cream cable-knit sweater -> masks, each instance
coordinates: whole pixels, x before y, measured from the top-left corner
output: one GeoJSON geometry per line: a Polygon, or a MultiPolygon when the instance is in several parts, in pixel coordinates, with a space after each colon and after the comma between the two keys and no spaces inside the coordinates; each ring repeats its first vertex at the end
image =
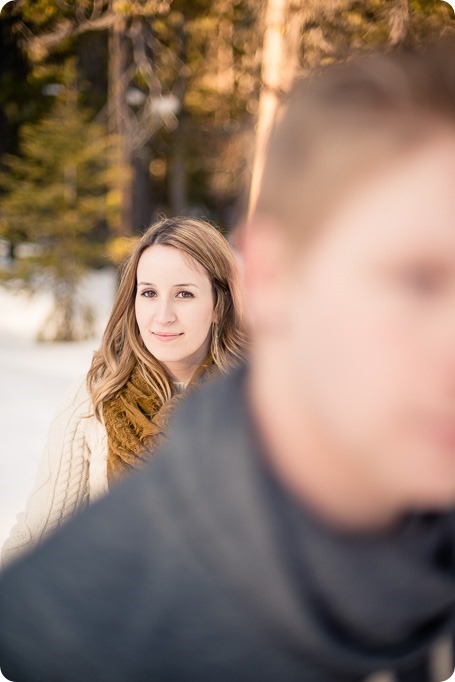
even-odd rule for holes
{"type": "Polygon", "coordinates": [[[93,414],[92,401],[87,391],[84,377],[71,387],[51,424],[47,441],[39,466],[34,488],[28,499],[25,511],[17,516],[17,521],[2,549],[2,566],[7,564],[35,546],[46,536],[56,530],[77,511],[107,492],[107,435],[105,427],[93,414]]]}

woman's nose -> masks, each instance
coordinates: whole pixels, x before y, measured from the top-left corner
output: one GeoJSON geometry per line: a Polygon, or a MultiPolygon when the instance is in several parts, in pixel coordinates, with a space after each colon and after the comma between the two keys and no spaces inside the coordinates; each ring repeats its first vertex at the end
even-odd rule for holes
{"type": "Polygon", "coordinates": [[[161,324],[166,324],[175,321],[175,314],[172,302],[163,298],[157,301],[157,305],[155,309],[155,320],[161,324]]]}

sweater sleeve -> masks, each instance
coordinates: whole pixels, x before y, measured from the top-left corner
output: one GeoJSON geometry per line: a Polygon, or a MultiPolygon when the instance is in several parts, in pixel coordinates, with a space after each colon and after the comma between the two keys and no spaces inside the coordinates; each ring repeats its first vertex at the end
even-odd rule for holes
{"type": "Polygon", "coordinates": [[[17,516],[17,521],[2,549],[1,559],[4,566],[35,547],[43,538],[56,530],[68,519],[89,502],[89,452],[85,436],[86,416],[90,412],[91,404],[85,385],[85,379],[71,387],[51,424],[45,448],[39,464],[34,487],[27,501],[25,511],[17,516]]]}

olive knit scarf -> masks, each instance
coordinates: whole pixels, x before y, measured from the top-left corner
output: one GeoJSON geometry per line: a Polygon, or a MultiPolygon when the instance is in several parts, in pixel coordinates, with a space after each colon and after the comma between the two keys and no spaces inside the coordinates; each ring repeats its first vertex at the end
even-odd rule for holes
{"type": "Polygon", "coordinates": [[[170,420],[177,405],[190,391],[213,375],[216,369],[210,354],[193,376],[185,391],[176,394],[164,404],[143,377],[137,365],[134,369],[128,381],[116,395],[103,403],[103,410],[108,442],[107,475],[109,487],[126,474],[142,467],[155,453],[166,437],[170,420]]]}

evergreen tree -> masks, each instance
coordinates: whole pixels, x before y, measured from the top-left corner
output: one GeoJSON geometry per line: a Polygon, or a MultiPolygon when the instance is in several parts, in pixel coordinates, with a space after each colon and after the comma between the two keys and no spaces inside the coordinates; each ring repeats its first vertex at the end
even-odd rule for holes
{"type": "Polygon", "coordinates": [[[92,314],[88,307],[79,303],[76,296],[77,284],[101,249],[93,237],[94,229],[109,218],[108,190],[110,182],[107,160],[109,156],[106,133],[103,127],[92,120],[89,111],[79,108],[74,63],[69,61],[65,68],[64,82],[49,113],[37,123],[24,125],[19,134],[19,155],[5,155],[4,160],[5,170],[0,177],[0,183],[5,193],[0,202],[0,236],[11,240],[19,233],[31,247],[28,255],[13,262],[10,270],[3,274],[3,278],[32,292],[42,288],[52,291],[55,307],[42,332],[41,337],[56,340],[71,340],[88,336],[92,330],[92,314]]]}

